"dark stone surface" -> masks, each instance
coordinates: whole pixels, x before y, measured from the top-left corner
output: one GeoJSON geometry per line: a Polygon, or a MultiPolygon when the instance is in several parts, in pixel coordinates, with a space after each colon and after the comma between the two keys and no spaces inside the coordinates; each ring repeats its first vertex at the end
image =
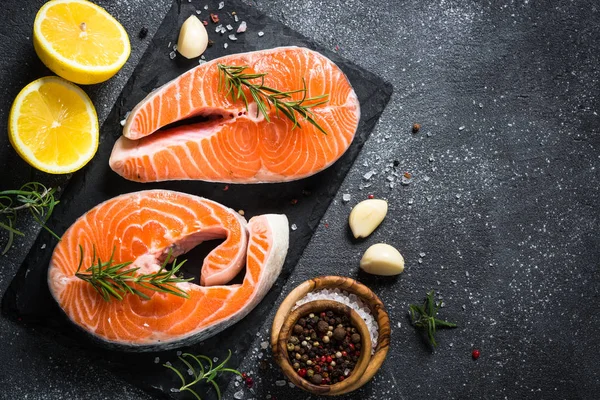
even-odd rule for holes
{"type": "MultiPolygon", "coordinates": [[[[395,86],[391,101],[283,291],[285,293],[308,277],[324,274],[353,275],[371,287],[387,305],[393,325],[391,352],[376,379],[348,399],[488,398],[493,399],[597,399],[600,392],[598,297],[600,293],[599,192],[599,106],[600,16],[596,2],[464,2],[445,0],[429,2],[330,1],[282,2],[271,0],[251,4],[325,46],[383,77],[395,86]],[[445,302],[441,315],[460,324],[459,329],[439,332],[439,348],[431,354],[405,318],[408,303],[420,301],[428,289],[438,290],[445,302]],[[351,207],[370,192],[391,202],[388,217],[372,236],[358,244],[350,239],[345,222],[351,207]],[[358,273],[358,261],[368,245],[382,241],[395,245],[406,257],[406,272],[397,279],[372,278],[358,273]],[[392,174],[394,159],[399,161],[396,172],[410,171],[414,177],[409,186],[402,186],[392,174]],[[423,124],[420,133],[410,133],[413,121],[423,124]],[[482,350],[478,361],[471,360],[472,347],[482,350]],[[343,192],[353,195],[348,205],[341,201],[343,192]],[[362,176],[371,169],[377,173],[367,182],[362,176]],[[388,175],[397,183],[391,189],[388,175]]],[[[67,399],[116,399],[151,398],[93,365],[95,361],[65,347],[56,348],[40,334],[0,318],[0,398],[67,399]]],[[[4,4],[15,19],[2,28],[3,67],[1,121],[5,124],[11,99],[30,78],[14,78],[14,68],[35,59],[26,36],[39,3],[24,5],[15,1],[4,4]]],[[[268,318],[241,368],[254,374],[256,396],[245,390],[244,397],[306,399],[308,394],[273,384],[281,375],[275,368],[259,369],[260,343],[266,340],[270,322],[268,318]]],[[[135,37],[142,23],[154,30],[167,5],[129,1],[108,5],[135,37]]],[[[1,262],[0,289],[3,293],[32,242],[32,236],[1,262]]],[[[100,114],[106,116],[126,79],[99,94],[100,114]]],[[[25,169],[6,147],[0,154],[4,186],[7,167],[25,169]]],[[[232,383],[225,399],[239,389],[232,383]]]]}

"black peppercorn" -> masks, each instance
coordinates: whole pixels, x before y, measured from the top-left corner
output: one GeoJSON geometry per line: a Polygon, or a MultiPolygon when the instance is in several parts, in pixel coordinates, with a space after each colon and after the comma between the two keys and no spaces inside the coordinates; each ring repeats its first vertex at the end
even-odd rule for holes
{"type": "Polygon", "coordinates": [[[343,340],[346,334],[346,330],[340,326],[333,331],[333,337],[334,339],[339,341],[343,340]]]}
{"type": "Polygon", "coordinates": [[[322,383],[323,377],[319,374],[314,374],[311,379],[312,383],[316,385],[318,385],[322,383]]]}

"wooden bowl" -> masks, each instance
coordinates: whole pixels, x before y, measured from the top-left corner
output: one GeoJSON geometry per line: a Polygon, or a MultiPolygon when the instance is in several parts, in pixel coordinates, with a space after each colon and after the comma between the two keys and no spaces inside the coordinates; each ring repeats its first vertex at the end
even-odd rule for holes
{"type": "Polygon", "coordinates": [[[290,313],[285,320],[278,335],[278,344],[277,351],[274,355],[277,362],[288,377],[295,385],[311,393],[321,395],[335,395],[344,393],[347,388],[352,386],[362,377],[368,366],[371,356],[372,345],[368,327],[355,310],[339,302],[330,300],[318,300],[306,303],[290,313]],[[361,352],[357,362],[351,374],[344,381],[336,383],[332,385],[315,385],[298,375],[290,363],[287,348],[287,344],[293,328],[301,317],[313,313],[317,314],[328,309],[339,315],[346,315],[361,336],[361,352]]]}
{"type": "Polygon", "coordinates": [[[278,337],[285,320],[297,301],[306,296],[309,292],[324,289],[333,289],[337,288],[343,291],[354,294],[360,298],[364,303],[370,307],[371,312],[379,327],[378,343],[366,369],[361,378],[352,385],[335,394],[344,394],[356,390],[372,379],[372,378],[381,366],[387,355],[389,349],[390,337],[390,324],[388,315],[381,300],[368,288],[360,283],[351,278],[336,276],[324,276],[305,281],[289,293],[280,306],[274,318],[271,330],[271,344],[274,354],[278,354],[278,337]]]}

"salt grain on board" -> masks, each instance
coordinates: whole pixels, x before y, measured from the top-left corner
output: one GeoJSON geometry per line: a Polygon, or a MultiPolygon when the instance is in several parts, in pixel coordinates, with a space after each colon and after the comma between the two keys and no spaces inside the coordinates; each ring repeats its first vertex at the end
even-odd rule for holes
{"type": "MultiPolygon", "coordinates": [[[[242,33],[246,31],[247,27],[247,23],[244,21],[242,21],[236,31],[238,33],[242,33]]],[[[237,20],[236,21],[237,23],[237,20]]]]}
{"type": "Polygon", "coordinates": [[[229,40],[233,41],[237,41],[237,36],[236,38],[235,34],[232,34],[228,36],[229,40]]]}
{"type": "Polygon", "coordinates": [[[263,31],[259,31],[258,34],[259,38],[260,37],[264,36],[264,32],[263,31]]]}
{"type": "Polygon", "coordinates": [[[218,6],[218,8],[219,10],[224,8],[224,4],[225,6],[224,2],[220,2],[218,6]]]}

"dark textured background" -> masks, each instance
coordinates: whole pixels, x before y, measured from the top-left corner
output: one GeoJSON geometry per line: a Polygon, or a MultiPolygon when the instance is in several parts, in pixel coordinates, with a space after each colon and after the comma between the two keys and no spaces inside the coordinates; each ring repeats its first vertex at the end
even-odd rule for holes
{"type": "MultiPolygon", "coordinates": [[[[596,399],[600,396],[599,297],[600,290],[599,189],[599,107],[600,15],[596,1],[551,2],[396,1],[254,1],[250,3],[261,10],[383,78],[395,85],[392,99],[283,292],[309,277],[324,274],[354,275],[374,289],[387,306],[393,323],[392,350],[378,376],[350,399],[493,398],[596,399]],[[405,318],[408,304],[421,299],[429,288],[437,290],[446,302],[441,315],[459,323],[459,329],[440,332],[438,349],[431,354],[405,318]],[[346,221],[351,206],[371,193],[389,199],[390,211],[382,226],[368,239],[357,244],[349,239],[346,221]],[[378,279],[358,274],[358,262],[364,249],[380,240],[395,245],[406,257],[406,272],[398,279],[378,279]],[[413,182],[403,187],[395,173],[412,172],[413,182]],[[423,124],[418,135],[409,133],[413,121],[423,124]],[[471,348],[482,350],[478,362],[470,359],[471,348]],[[341,202],[344,192],[353,195],[349,203],[341,202]],[[376,172],[368,181],[363,177],[369,171],[376,172]]],[[[149,397],[95,366],[93,361],[66,347],[58,347],[39,333],[0,318],[0,399],[145,399],[149,397]]],[[[10,103],[21,87],[38,76],[15,76],[14,71],[38,62],[31,46],[30,27],[41,2],[3,1],[5,20],[1,28],[0,129],[4,131],[10,103]]],[[[132,39],[133,54],[124,70],[107,84],[90,90],[103,121],[169,6],[170,1],[99,1],[125,25],[132,39]],[[141,26],[150,28],[150,36],[143,41],[136,38],[141,26]]],[[[270,321],[266,322],[241,368],[257,377],[256,394],[245,391],[243,397],[305,399],[308,395],[273,383],[282,377],[275,368],[259,369],[259,360],[270,356],[261,349],[270,321]]],[[[31,179],[29,171],[7,145],[0,149],[1,187],[31,179]]],[[[33,240],[32,234],[1,261],[0,290],[3,294],[33,240]]],[[[230,399],[239,388],[232,383],[225,397],[230,399]]],[[[205,3],[192,0],[200,9],[205,3]]]]}

